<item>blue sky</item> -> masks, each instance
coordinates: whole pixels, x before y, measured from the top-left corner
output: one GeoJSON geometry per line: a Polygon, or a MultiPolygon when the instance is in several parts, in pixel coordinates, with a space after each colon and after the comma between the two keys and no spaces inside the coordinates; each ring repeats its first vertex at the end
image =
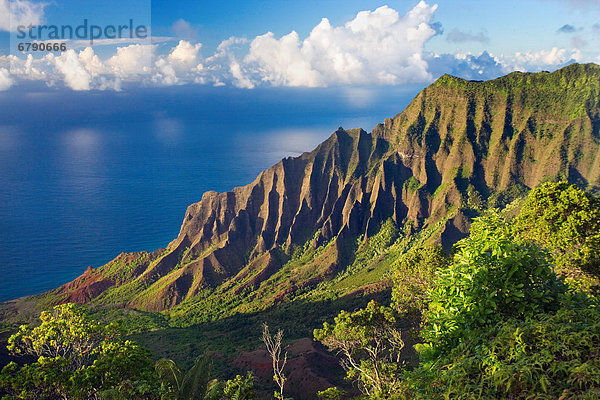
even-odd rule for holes
{"type": "Polygon", "coordinates": [[[445,72],[469,79],[490,79],[515,70],[528,71],[553,70],[571,62],[600,62],[600,0],[558,0],[484,1],[462,0],[419,1],[329,0],[254,0],[221,2],[156,0],[104,1],[57,0],[51,1],[19,0],[20,11],[15,11],[16,0],[0,0],[0,90],[6,90],[30,80],[50,87],[77,90],[125,90],[138,86],[169,86],[186,84],[240,87],[250,89],[262,86],[326,87],[331,86],[391,86],[429,83],[445,72]],[[27,21],[33,25],[79,24],[84,18],[104,27],[132,19],[151,28],[153,41],[105,41],[92,46],[84,41],[67,41],[67,52],[49,54],[32,51],[29,62],[26,54],[16,51],[15,22],[27,21]],[[12,5],[13,24],[11,29],[8,11],[12,5]],[[9,46],[12,31],[13,49],[9,46]]]}
{"type": "MultiPolygon", "coordinates": [[[[472,42],[459,46],[447,41],[446,34],[432,39],[428,46],[432,50],[440,52],[452,52],[458,48],[480,52],[486,50],[495,53],[505,53],[527,50],[539,51],[557,46],[569,46],[570,35],[558,35],[557,30],[566,24],[588,29],[580,34],[595,40],[596,48],[600,47],[598,34],[594,35],[590,28],[600,21],[600,1],[540,0],[501,1],[443,0],[427,2],[439,5],[434,19],[441,23],[446,33],[456,29],[474,34],[485,32],[490,39],[488,45],[472,42]]],[[[332,24],[340,25],[350,20],[361,10],[373,10],[383,5],[387,5],[403,14],[415,6],[419,1],[388,1],[356,0],[338,1],[326,0],[296,1],[292,0],[250,1],[231,1],[215,4],[199,1],[181,1],[153,0],[153,25],[163,34],[167,34],[174,21],[182,17],[195,25],[206,43],[213,45],[231,36],[253,37],[272,30],[278,37],[295,30],[304,38],[323,17],[329,18],[332,24]]]]}

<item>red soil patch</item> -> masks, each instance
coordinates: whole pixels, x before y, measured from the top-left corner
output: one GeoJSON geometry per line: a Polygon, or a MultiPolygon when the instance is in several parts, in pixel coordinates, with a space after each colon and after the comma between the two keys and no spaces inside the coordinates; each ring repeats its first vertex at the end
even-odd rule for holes
{"type": "MultiPolygon", "coordinates": [[[[293,342],[287,346],[288,360],[284,372],[288,378],[285,388],[287,394],[298,400],[307,400],[318,399],[316,392],[335,386],[333,382],[338,381],[343,373],[337,359],[326,351],[324,347],[308,338],[304,338],[293,342]]],[[[252,371],[257,378],[267,384],[272,383],[272,362],[270,357],[263,348],[252,352],[243,352],[233,361],[233,365],[237,368],[244,370],[252,371]]]]}

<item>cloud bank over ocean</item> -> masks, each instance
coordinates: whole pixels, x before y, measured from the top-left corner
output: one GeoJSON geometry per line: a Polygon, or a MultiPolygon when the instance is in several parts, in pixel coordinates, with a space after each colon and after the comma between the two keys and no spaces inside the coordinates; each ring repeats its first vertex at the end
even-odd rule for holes
{"type": "MultiPolygon", "coordinates": [[[[74,90],[121,90],[124,85],[167,86],[186,84],[229,86],[251,89],[260,86],[291,87],[322,87],[333,86],[427,84],[446,72],[468,79],[490,79],[514,70],[533,71],[558,68],[572,62],[598,61],[582,57],[580,49],[555,47],[543,50],[518,52],[506,55],[496,55],[485,50],[477,54],[468,52],[438,53],[426,50],[426,45],[434,36],[443,35],[442,25],[434,19],[438,6],[422,1],[403,15],[389,6],[358,12],[351,20],[335,25],[325,16],[304,38],[294,30],[279,37],[270,32],[250,38],[232,36],[219,44],[212,55],[203,54],[202,38],[190,23],[180,18],[172,26],[173,37],[156,37],[151,45],[119,39],[99,41],[100,46],[85,45],[80,41],[69,41],[69,50],[60,54],[48,53],[41,55],[0,55],[0,91],[25,81],[40,81],[49,86],[64,86],[74,90]],[[97,48],[108,45],[115,48],[109,55],[97,48]]],[[[446,41],[451,43],[476,42],[485,45],[490,41],[489,34],[465,32],[454,29],[446,33],[446,41]]],[[[19,9],[29,20],[44,21],[44,7],[28,1],[19,1],[19,9]]],[[[11,25],[5,13],[1,13],[0,30],[8,31],[11,25]]],[[[8,10],[9,0],[0,0],[0,9],[8,10]]]]}

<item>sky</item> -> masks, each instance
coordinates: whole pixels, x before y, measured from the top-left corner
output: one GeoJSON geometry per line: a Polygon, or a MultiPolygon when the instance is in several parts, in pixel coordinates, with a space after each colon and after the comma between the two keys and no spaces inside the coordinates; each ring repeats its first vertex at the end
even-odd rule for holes
{"type": "Polygon", "coordinates": [[[379,87],[427,84],[446,73],[469,79],[491,79],[516,70],[527,71],[554,70],[572,62],[600,62],[600,0],[529,0],[509,1],[442,0],[438,1],[308,0],[254,0],[215,2],[180,0],[81,1],[77,0],[0,0],[0,90],[29,90],[31,82],[50,90],[94,91],[99,90],[127,91],[137,87],[193,85],[228,86],[250,90],[260,87],[379,87]],[[135,21],[132,27],[142,26],[147,35],[121,37],[101,36],[93,44],[87,38],[42,37],[49,43],[64,43],[66,50],[57,52],[19,51],[18,43],[34,42],[30,35],[20,39],[18,27],[63,26],[79,27],[85,19],[106,33],[106,28],[135,21]]]}

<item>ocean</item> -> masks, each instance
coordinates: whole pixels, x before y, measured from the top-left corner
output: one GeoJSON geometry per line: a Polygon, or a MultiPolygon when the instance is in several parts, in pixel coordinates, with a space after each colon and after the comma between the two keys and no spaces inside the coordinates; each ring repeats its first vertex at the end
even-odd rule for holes
{"type": "Polygon", "coordinates": [[[198,201],[206,190],[226,191],[253,181],[259,172],[288,156],[296,156],[315,147],[340,126],[370,131],[376,124],[402,111],[421,87],[289,89],[275,88],[247,90],[223,87],[191,86],[128,89],[122,92],[76,92],[37,86],[20,86],[0,94],[0,301],[43,292],[76,278],[89,266],[99,267],[123,252],[154,250],[165,246],[177,235],[187,206],[198,201]]]}

